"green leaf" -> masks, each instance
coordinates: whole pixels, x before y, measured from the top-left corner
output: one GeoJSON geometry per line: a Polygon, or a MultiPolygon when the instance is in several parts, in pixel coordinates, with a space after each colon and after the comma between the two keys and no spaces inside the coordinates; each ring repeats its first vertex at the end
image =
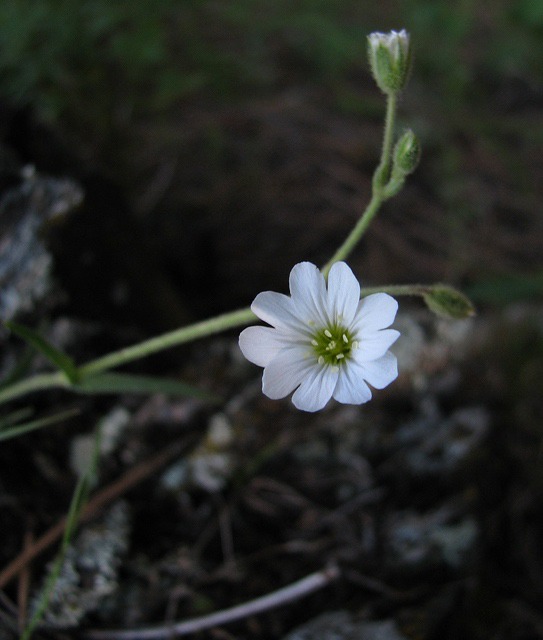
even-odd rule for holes
{"type": "Polygon", "coordinates": [[[99,374],[85,378],[73,386],[74,391],[91,394],[99,394],[110,393],[114,394],[125,393],[145,394],[162,393],[167,395],[195,397],[214,402],[218,401],[217,397],[207,392],[185,383],[171,379],[120,373],[108,373],[99,374]]]}
{"type": "Polygon", "coordinates": [[[34,630],[43,618],[61,574],[62,569],[68,548],[72,541],[82,513],[87,502],[92,481],[96,474],[98,465],[99,453],[100,429],[98,428],[95,433],[93,456],[90,464],[84,475],[80,477],[73,494],[66,520],[64,532],[59,551],[54,561],[52,568],[38,597],[37,604],[32,617],[21,635],[21,640],[30,640],[34,630]]]}
{"type": "MultiPolygon", "coordinates": [[[[4,441],[47,426],[63,421],[79,413],[79,409],[72,409],[57,414],[25,423],[6,427],[2,426],[0,430],[0,441],[4,441]]],[[[4,426],[7,421],[7,419],[2,421],[4,426]]]]}
{"type": "Polygon", "coordinates": [[[422,297],[430,310],[440,316],[452,319],[463,319],[475,315],[475,308],[469,299],[463,294],[452,287],[446,285],[438,284],[430,287],[422,293],[422,297]]]}
{"type": "Polygon", "coordinates": [[[63,371],[70,382],[75,383],[78,379],[78,375],[77,368],[72,358],[49,343],[45,338],[35,331],[29,328],[12,321],[4,322],[8,329],[20,337],[33,347],[40,352],[56,366],[63,371]]]}

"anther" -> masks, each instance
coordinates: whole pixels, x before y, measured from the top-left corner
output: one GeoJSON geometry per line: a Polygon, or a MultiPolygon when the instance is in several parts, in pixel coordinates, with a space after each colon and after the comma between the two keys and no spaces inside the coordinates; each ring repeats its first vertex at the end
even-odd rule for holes
{"type": "Polygon", "coordinates": [[[318,360],[318,364],[320,365],[324,364],[324,358],[321,354],[321,356],[319,356],[318,360]]]}
{"type": "Polygon", "coordinates": [[[331,370],[334,374],[335,373],[339,372],[339,367],[335,366],[332,366],[331,370]]]}
{"type": "Polygon", "coordinates": [[[316,339],[312,339],[311,342],[312,345],[316,347],[318,346],[318,341],[316,339]]]}
{"type": "Polygon", "coordinates": [[[346,356],[342,353],[340,353],[336,355],[336,359],[339,360],[340,360],[346,356]]]}
{"type": "Polygon", "coordinates": [[[348,344],[348,339],[345,333],[342,336],[343,342],[346,344],[348,344]]]}
{"type": "Polygon", "coordinates": [[[324,334],[326,337],[331,338],[332,338],[332,333],[327,329],[325,329],[324,334]]]}

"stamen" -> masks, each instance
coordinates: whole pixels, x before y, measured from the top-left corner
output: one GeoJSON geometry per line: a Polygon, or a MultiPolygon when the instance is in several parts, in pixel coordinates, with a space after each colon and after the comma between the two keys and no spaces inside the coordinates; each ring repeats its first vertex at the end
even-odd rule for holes
{"type": "Polygon", "coordinates": [[[356,341],[353,341],[351,346],[352,348],[352,350],[354,350],[358,349],[359,345],[359,342],[355,340],[356,341]]]}
{"type": "Polygon", "coordinates": [[[332,333],[327,329],[324,330],[324,335],[329,338],[332,338],[332,333]]]}
{"type": "Polygon", "coordinates": [[[321,354],[318,359],[318,363],[319,365],[323,365],[324,363],[324,358],[321,354]]]}
{"type": "Polygon", "coordinates": [[[332,366],[331,370],[334,374],[335,373],[339,372],[339,367],[335,366],[332,366]]]}
{"type": "Polygon", "coordinates": [[[318,346],[318,341],[316,339],[312,339],[311,342],[312,345],[316,347],[318,346]]]}
{"type": "Polygon", "coordinates": [[[336,355],[336,359],[339,360],[340,360],[346,356],[342,353],[340,353],[336,355]]]}
{"type": "Polygon", "coordinates": [[[346,344],[348,344],[348,339],[345,333],[342,336],[343,342],[346,344]]]}

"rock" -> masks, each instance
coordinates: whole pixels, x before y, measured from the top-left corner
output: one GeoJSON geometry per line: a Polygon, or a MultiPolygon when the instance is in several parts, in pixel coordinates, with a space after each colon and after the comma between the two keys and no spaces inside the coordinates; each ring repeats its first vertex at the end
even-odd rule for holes
{"type": "MultiPolygon", "coordinates": [[[[122,556],[128,548],[129,522],[127,504],[119,501],[109,510],[101,521],[85,527],[68,547],[61,570],[44,617],[44,623],[55,628],[68,628],[76,626],[82,621],[86,614],[97,610],[107,597],[111,596],[117,589],[118,570],[122,556]]],[[[33,607],[37,607],[42,592],[38,592],[33,601],[33,607]]],[[[53,565],[49,565],[48,576],[53,570],[53,565]]]]}
{"type": "Polygon", "coordinates": [[[283,638],[283,640],[406,640],[406,636],[401,633],[394,620],[376,621],[355,621],[349,612],[340,610],[326,613],[302,625],[283,638]]]}
{"type": "Polygon", "coordinates": [[[411,510],[390,513],[385,526],[385,534],[388,564],[395,570],[411,569],[424,571],[446,566],[456,571],[460,571],[467,566],[473,557],[479,533],[478,525],[471,516],[466,516],[458,521],[454,521],[454,509],[441,508],[421,515],[411,510]]]}
{"type": "Polygon", "coordinates": [[[21,183],[6,190],[0,200],[0,318],[5,321],[13,319],[23,313],[31,312],[52,290],[51,272],[52,257],[43,240],[43,232],[46,225],[67,214],[83,201],[83,190],[72,180],[46,177],[35,173],[33,169],[28,167],[23,170],[21,183]]]}

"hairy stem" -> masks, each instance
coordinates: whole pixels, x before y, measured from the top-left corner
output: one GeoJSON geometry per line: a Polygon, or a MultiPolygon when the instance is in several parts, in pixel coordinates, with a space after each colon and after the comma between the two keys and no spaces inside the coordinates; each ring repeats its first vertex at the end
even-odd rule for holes
{"type": "Polygon", "coordinates": [[[374,175],[371,200],[355,226],[342,244],[322,269],[323,274],[326,278],[331,267],[335,262],[346,259],[356,246],[360,240],[387,197],[384,190],[390,177],[391,160],[394,137],[394,133],[397,104],[397,95],[392,93],[387,95],[387,107],[380,162],[374,175]]]}
{"type": "Polygon", "coordinates": [[[78,368],[79,375],[83,378],[102,372],[161,351],[168,348],[176,346],[204,337],[246,324],[256,318],[250,308],[244,308],[193,324],[161,335],[129,347],[124,348],[92,361],[78,368]]]}

